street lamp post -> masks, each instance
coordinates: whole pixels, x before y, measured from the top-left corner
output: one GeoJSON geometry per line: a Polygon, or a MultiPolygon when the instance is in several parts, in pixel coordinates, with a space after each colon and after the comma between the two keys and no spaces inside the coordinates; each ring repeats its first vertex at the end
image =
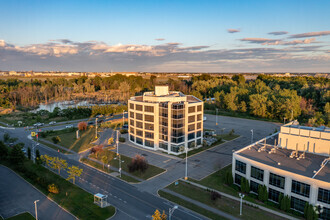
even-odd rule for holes
{"type": "Polygon", "coordinates": [[[35,164],[35,153],[34,149],[35,147],[34,143],[32,143],[32,160],[35,164]]]}
{"type": "Polygon", "coordinates": [[[117,148],[117,152],[116,153],[118,157],[119,154],[118,150],[119,146],[119,141],[118,136],[119,138],[119,132],[117,129],[116,134],[116,142],[117,148]]]}
{"type": "Polygon", "coordinates": [[[123,110],[123,128],[124,126],[125,117],[124,116],[125,110],[123,110]]]}
{"type": "Polygon", "coordinates": [[[253,142],[253,129],[251,129],[251,145],[253,142]]]}
{"type": "Polygon", "coordinates": [[[38,220],[37,209],[37,202],[39,202],[39,200],[35,200],[34,202],[35,206],[35,212],[36,220],[38,220]]]}
{"type": "Polygon", "coordinates": [[[189,179],[188,178],[188,174],[187,171],[188,173],[187,160],[188,156],[187,158],[188,152],[188,147],[186,147],[186,160],[185,173],[185,180],[189,179]]]}
{"type": "Polygon", "coordinates": [[[171,218],[173,214],[173,213],[177,208],[178,210],[178,206],[176,204],[173,208],[169,208],[169,220],[171,220],[171,218]]]}
{"type": "Polygon", "coordinates": [[[218,108],[216,108],[216,125],[218,125],[218,117],[217,116],[218,112],[218,108]]]}
{"type": "Polygon", "coordinates": [[[285,116],[284,119],[284,123],[285,125],[286,118],[285,116]]]}
{"type": "Polygon", "coordinates": [[[242,215],[242,201],[245,196],[243,193],[239,193],[240,199],[240,215],[242,215]]]}

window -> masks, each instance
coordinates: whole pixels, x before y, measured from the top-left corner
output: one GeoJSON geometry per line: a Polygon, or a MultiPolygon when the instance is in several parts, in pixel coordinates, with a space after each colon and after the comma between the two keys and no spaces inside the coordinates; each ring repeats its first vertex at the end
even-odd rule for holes
{"type": "Polygon", "coordinates": [[[285,177],[280,176],[272,173],[270,173],[269,182],[269,184],[280,188],[283,189],[284,189],[285,183],[285,177]]]}
{"type": "Polygon", "coordinates": [[[260,169],[253,166],[251,166],[251,177],[252,177],[258,180],[263,181],[264,171],[260,169]]]}
{"type": "Polygon", "coordinates": [[[199,123],[201,122],[197,123],[197,129],[201,129],[201,123],[199,123]]]}
{"type": "Polygon", "coordinates": [[[136,119],[141,120],[143,120],[143,115],[139,113],[136,113],[136,119]]]}
{"type": "Polygon", "coordinates": [[[201,137],[201,131],[197,131],[196,136],[197,137],[201,137]]]}
{"type": "Polygon", "coordinates": [[[154,134],[150,132],[145,132],[145,138],[149,138],[153,139],[154,138],[154,134]]]}
{"type": "Polygon", "coordinates": [[[136,121],[136,127],[139,128],[143,128],[143,123],[139,121],[136,121]]]}
{"type": "Polygon", "coordinates": [[[159,145],[159,147],[163,149],[168,150],[168,144],[163,142],[160,142],[159,145]]]}
{"type": "Polygon", "coordinates": [[[136,108],[136,110],[141,111],[143,111],[143,106],[142,105],[138,105],[137,103],[136,108]]]}
{"type": "Polygon", "coordinates": [[[134,128],[132,127],[130,127],[130,133],[133,134],[134,134],[134,128]]]}
{"type": "Polygon", "coordinates": [[[135,139],[133,135],[130,135],[130,140],[134,142],[135,140],[133,139],[135,139]]]}
{"type": "Polygon", "coordinates": [[[236,160],[236,164],[235,169],[236,170],[244,174],[246,173],[246,163],[244,163],[238,160],[236,160]]]}
{"type": "Polygon", "coordinates": [[[195,137],[195,133],[193,132],[191,133],[189,133],[188,136],[188,140],[194,139],[195,137]]]}
{"type": "Polygon", "coordinates": [[[309,198],[310,190],[310,185],[306,184],[293,180],[292,179],[292,183],[291,192],[295,193],[299,195],[305,196],[305,197],[309,198]]]}
{"type": "Polygon", "coordinates": [[[258,194],[258,190],[259,184],[251,180],[250,181],[250,190],[253,192],[258,194]]]}
{"type": "Polygon", "coordinates": [[[146,112],[152,112],[153,114],[154,111],[154,107],[152,106],[144,106],[145,113],[146,112]]]}
{"type": "Polygon", "coordinates": [[[279,201],[280,192],[271,188],[269,188],[269,199],[273,201],[278,203],[279,201]]]}
{"type": "Polygon", "coordinates": [[[201,121],[202,119],[202,114],[198,114],[197,117],[197,121],[201,121]]]}
{"type": "Polygon", "coordinates": [[[292,196],[291,197],[291,208],[298,211],[303,212],[304,212],[304,208],[306,203],[306,201],[296,198],[292,196]]]}
{"type": "Polygon", "coordinates": [[[131,119],[130,121],[130,125],[133,126],[134,126],[134,120],[131,119]]]}
{"type": "Polygon", "coordinates": [[[191,149],[189,148],[194,148],[196,146],[195,141],[191,141],[188,143],[188,148],[191,149]]]}
{"type": "Polygon", "coordinates": [[[191,132],[189,131],[194,131],[195,129],[195,124],[192,124],[188,125],[188,131],[191,132]]]}
{"type": "Polygon", "coordinates": [[[130,109],[134,110],[134,104],[132,103],[130,103],[130,109]]]}
{"type": "Polygon", "coordinates": [[[199,112],[202,111],[202,105],[198,105],[197,108],[198,113],[199,112]]]}
{"type": "Polygon", "coordinates": [[[171,139],[173,143],[181,143],[185,141],[185,139],[183,135],[182,137],[176,138],[171,137],[173,138],[171,139]]]}
{"type": "Polygon", "coordinates": [[[240,175],[235,173],[235,183],[239,185],[241,185],[241,180],[242,176],[240,176],[240,175]]]}
{"type": "Polygon", "coordinates": [[[152,130],[153,132],[154,129],[154,125],[153,124],[145,123],[145,129],[148,130],[152,130]]]}
{"type": "Polygon", "coordinates": [[[137,130],[136,128],[136,135],[141,136],[142,138],[143,134],[142,130],[137,130]]]}
{"type": "Polygon", "coordinates": [[[196,144],[197,146],[202,144],[202,143],[201,139],[197,139],[196,144]]]}
{"type": "Polygon", "coordinates": [[[154,148],[154,141],[145,140],[145,146],[149,147],[154,148]]]}
{"type": "Polygon", "coordinates": [[[319,218],[322,219],[330,219],[330,209],[325,207],[323,207],[323,212],[320,213],[319,218]]]}
{"type": "Polygon", "coordinates": [[[134,118],[134,113],[133,112],[129,112],[129,116],[130,118],[134,118]]]}
{"type": "Polygon", "coordinates": [[[136,143],[142,145],[143,145],[142,139],[137,137],[136,138],[136,143]]]}
{"type": "Polygon", "coordinates": [[[188,119],[188,123],[195,122],[195,115],[191,115],[193,116],[189,116],[188,119]]]}
{"type": "Polygon", "coordinates": [[[171,145],[171,151],[173,152],[177,152],[175,153],[179,152],[180,148],[180,146],[178,145],[171,145]]]}
{"type": "Polygon", "coordinates": [[[145,115],[145,121],[152,122],[154,122],[154,116],[150,115],[145,115]]]}
{"type": "Polygon", "coordinates": [[[330,204],[330,191],[325,189],[319,188],[318,193],[318,201],[323,202],[325,203],[330,204]]]}
{"type": "Polygon", "coordinates": [[[195,110],[195,106],[192,106],[188,108],[188,113],[193,113],[197,110],[195,110]]]}

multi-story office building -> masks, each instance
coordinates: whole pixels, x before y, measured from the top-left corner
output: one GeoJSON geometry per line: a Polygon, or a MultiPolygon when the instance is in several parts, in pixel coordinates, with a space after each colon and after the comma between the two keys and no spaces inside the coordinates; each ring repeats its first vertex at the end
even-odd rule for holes
{"type": "Polygon", "coordinates": [[[193,149],[202,146],[203,134],[203,102],[197,98],[191,95],[185,95],[181,92],[169,91],[168,86],[156,86],[154,92],[146,92],[141,96],[131,97],[128,101],[129,140],[135,144],[153,150],[161,150],[171,154],[179,154],[193,149]]]}
{"type": "Polygon", "coordinates": [[[250,184],[250,190],[254,193],[258,193],[259,184],[267,186],[270,200],[277,203],[281,194],[290,196],[291,200],[291,208],[302,213],[307,202],[315,206],[323,207],[322,212],[319,216],[322,219],[330,219],[330,164],[329,160],[330,142],[330,129],[325,127],[315,128],[299,126],[297,122],[291,122],[281,127],[281,132],[265,138],[240,150],[233,153],[232,171],[235,184],[240,185],[242,177],[246,178],[250,184]]]}

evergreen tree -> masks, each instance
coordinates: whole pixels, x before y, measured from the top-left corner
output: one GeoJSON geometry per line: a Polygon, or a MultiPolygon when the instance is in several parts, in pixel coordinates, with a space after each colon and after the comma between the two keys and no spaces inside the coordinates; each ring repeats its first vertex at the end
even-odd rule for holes
{"type": "Polygon", "coordinates": [[[42,161],[40,159],[40,152],[37,148],[36,153],[36,155],[35,160],[37,164],[41,164],[42,161]]]}
{"type": "Polygon", "coordinates": [[[27,155],[29,160],[31,160],[31,150],[29,146],[28,148],[27,155]]]}
{"type": "Polygon", "coordinates": [[[8,149],[6,145],[1,141],[0,142],[0,159],[5,159],[8,155],[8,149]]]}
{"type": "Polygon", "coordinates": [[[19,164],[23,163],[23,162],[25,158],[24,154],[21,147],[18,145],[14,145],[9,154],[9,159],[11,163],[15,164],[19,164]]]}

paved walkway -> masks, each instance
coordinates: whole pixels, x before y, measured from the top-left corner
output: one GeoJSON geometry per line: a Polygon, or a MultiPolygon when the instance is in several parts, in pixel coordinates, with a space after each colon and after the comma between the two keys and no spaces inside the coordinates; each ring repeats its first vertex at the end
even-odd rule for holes
{"type": "Polygon", "coordinates": [[[23,212],[30,212],[35,218],[35,212],[34,201],[39,199],[38,206],[38,219],[45,220],[52,219],[56,220],[57,219],[62,220],[76,219],[73,215],[63,209],[54,202],[48,199],[45,195],[35,188],[29,183],[15,173],[15,172],[4,166],[0,165],[0,215],[4,217],[5,219],[23,212]]]}
{"type": "MultiPolygon", "coordinates": [[[[292,220],[296,220],[298,219],[280,212],[274,211],[276,210],[269,209],[263,206],[250,202],[243,200],[243,203],[254,207],[258,207],[260,209],[273,214],[276,215],[277,215],[283,218],[292,220]]],[[[182,181],[186,182],[190,184],[206,190],[213,191],[215,191],[221,194],[221,195],[236,201],[240,202],[240,199],[231,195],[225,193],[220,191],[214,190],[216,189],[209,188],[194,182],[192,182],[188,180],[180,179],[182,181]]]]}
{"type": "Polygon", "coordinates": [[[238,220],[239,219],[229,214],[217,209],[211,207],[195,200],[194,200],[182,195],[167,189],[162,189],[162,191],[164,191],[175,196],[187,201],[198,206],[214,213],[223,217],[227,219],[236,220],[238,220]]]}

